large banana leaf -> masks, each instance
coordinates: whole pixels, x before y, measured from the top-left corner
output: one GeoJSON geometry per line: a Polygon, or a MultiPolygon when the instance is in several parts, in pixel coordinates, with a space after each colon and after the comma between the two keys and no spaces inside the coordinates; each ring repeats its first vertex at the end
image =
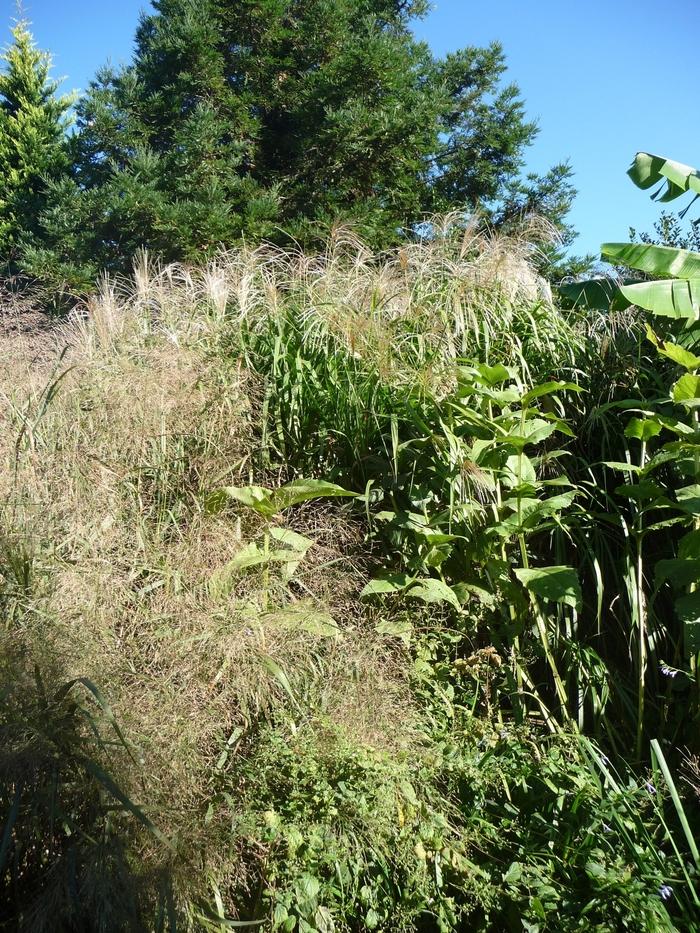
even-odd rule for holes
{"type": "MultiPolygon", "coordinates": [[[[607,243],[601,247],[602,259],[661,278],[659,281],[617,283],[613,278],[601,278],[559,286],[559,295],[565,307],[585,307],[600,310],[622,308],[632,304],[662,316],[683,319],[689,322],[700,321],[700,253],[649,244],[607,243]]],[[[639,152],[627,173],[639,188],[648,189],[660,183],[659,189],[651,196],[666,203],[689,191],[700,197],[700,173],[690,166],[644,152],[639,152]]]]}
{"type": "Polygon", "coordinates": [[[636,185],[645,190],[661,182],[661,188],[653,194],[652,198],[661,202],[670,202],[690,190],[700,195],[700,175],[695,168],[663,157],[644,152],[638,152],[628,172],[629,176],[636,185]]]}
{"type": "Polygon", "coordinates": [[[621,291],[630,303],[650,311],[660,316],[700,321],[700,278],[688,280],[665,280],[639,283],[631,285],[621,286],[621,291]]]}
{"type": "Polygon", "coordinates": [[[646,244],[614,243],[604,243],[601,248],[602,257],[613,263],[630,267],[655,276],[666,276],[688,280],[700,278],[700,253],[669,247],[646,244]]]}
{"type": "Polygon", "coordinates": [[[623,295],[617,282],[612,278],[601,277],[584,281],[562,284],[557,287],[557,291],[562,302],[564,308],[589,309],[601,311],[614,310],[621,310],[629,306],[631,302],[623,295]]]}

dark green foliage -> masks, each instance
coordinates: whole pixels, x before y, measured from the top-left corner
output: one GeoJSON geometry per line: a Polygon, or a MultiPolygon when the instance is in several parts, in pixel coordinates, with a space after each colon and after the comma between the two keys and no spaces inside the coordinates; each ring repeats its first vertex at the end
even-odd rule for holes
{"type": "Polygon", "coordinates": [[[399,225],[420,215],[423,205],[422,184],[428,156],[435,144],[436,122],[443,95],[433,76],[433,62],[426,46],[413,40],[408,27],[417,5],[375,0],[312,0],[306,4],[284,0],[247,1],[236,5],[218,4],[222,33],[233,49],[228,69],[243,86],[259,123],[252,173],[265,187],[278,182],[282,198],[282,219],[292,232],[307,223],[328,226],[338,219],[357,219],[363,232],[379,243],[396,238],[399,225]]]}
{"type": "Polygon", "coordinates": [[[568,167],[556,167],[544,179],[520,177],[525,149],[536,135],[516,86],[500,84],[506,68],[502,47],[467,48],[440,61],[411,33],[411,21],[425,12],[425,4],[382,0],[246,0],[233,4],[211,0],[157,0],[154,14],[141,17],[133,64],[119,71],[103,69],[78,107],[78,133],[72,141],[73,187],[54,187],[52,205],[44,216],[46,248],[27,254],[27,266],[44,277],[52,272],[79,290],[98,268],[121,269],[141,245],[167,259],[194,260],[243,238],[318,241],[336,222],[351,222],[374,247],[384,247],[405,237],[427,213],[479,209],[497,223],[541,211],[570,238],[564,219],[573,194],[568,167]]]}
{"type": "Polygon", "coordinates": [[[33,241],[39,232],[39,217],[47,202],[47,182],[59,179],[67,174],[69,164],[64,135],[68,125],[67,113],[72,103],[71,97],[56,96],[58,82],[49,79],[51,60],[49,55],[36,48],[26,22],[22,21],[12,30],[13,42],[1,57],[5,67],[0,74],[0,263],[16,259],[21,244],[33,241]]]}
{"type": "Polygon", "coordinates": [[[536,267],[552,281],[556,282],[566,277],[574,277],[590,272],[595,259],[593,255],[579,256],[568,256],[567,252],[577,237],[576,230],[566,221],[577,192],[572,183],[573,171],[568,163],[560,163],[543,175],[531,173],[524,178],[519,177],[512,179],[508,185],[506,195],[493,213],[493,222],[501,230],[517,229],[528,217],[542,218],[552,224],[554,235],[551,242],[546,241],[536,259],[536,267]]]}
{"type": "Polygon", "coordinates": [[[119,72],[103,68],[77,107],[78,134],[72,139],[73,181],[54,188],[52,202],[44,218],[46,248],[27,254],[28,268],[77,290],[84,289],[98,268],[121,269],[142,246],[168,260],[201,258],[222,243],[233,243],[245,235],[257,238],[268,234],[277,210],[274,189],[261,190],[249,173],[254,121],[227,73],[217,27],[208,3],[185,2],[161,3],[161,15],[143,19],[137,35],[135,66],[119,72]]]}
{"type": "Polygon", "coordinates": [[[352,745],[337,729],[315,721],[290,734],[284,727],[266,728],[258,738],[257,750],[238,770],[247,816],[238,827],[242,837],[258,854],[259,886],[251,893],[245,916],[272,918],[271,929],[282,931],[450,931],[593,930],[669,931],[692,928],[693,907],[681,888],[672,849],[653,835],[660,813],[648,790],[630,780],[605,788],[603,759],[593,747],[566,738],[549,739],[525,729],[481,727],[458,706],[450,717],[435,693],[433,718],[421,755],[391,755],[352,745]],[[658,891],[669,883],[675,892],[672,913],[680,905],[691,925],[677,927],[658,891]]]}
{"type": "Polygon", "coordinates": [[[105,750],[99,732],[99,708],[80,701],[81,684],[45,684],[38,670],[32,675],[25,671],[23,658],[11,658],[11,649],[3,642],[0,671],[4,683],[0,696],[0,805],[4,834],[0,848],[0,929],[52,933],[82,929],[107,933],[114,930],[144,931],[139,880],[129,864],[125,844],[125,823],[114,809],[103,784],[112,780],[102,770],[105,750]]]}
{"type": "Polygon", "coordinates": [[[498,87],[506,69],[502,47],[495,43],[485,49],[470,47],[448,55],[444,60],[434,64],[440,82],[446,90],[448,105],[440,114],[440,130],[446,137],[434,154],[435,176],[432,184],[436,208],[442,210],[454,205],[494,201],[521,169],[523,148],[531,143],[536,133],[536,124],[525,121],[525,109],[516,84],[498,87]]]}

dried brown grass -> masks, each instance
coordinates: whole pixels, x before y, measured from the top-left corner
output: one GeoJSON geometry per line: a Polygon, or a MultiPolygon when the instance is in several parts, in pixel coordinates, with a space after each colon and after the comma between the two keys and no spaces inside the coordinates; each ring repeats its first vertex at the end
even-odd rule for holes
{"type": "MultiPolygon", "coordinates": [[[[180,869],[195,886],[212,872],[221,878],[234,872],[229,836],[233,813],[204,821],[217,760],[234,729],[250,730],[260,716],[284,715],[291,702],[271,672],[277,664],[304,702],[304,716],[321,715],[341,726],[359,742],[388,748],[409,740],[412,719],[402,660],[390,657],[359,614],[355,597],[362,570],[351,559],[359,534],[338,512],[308,508],[292,518],[295,529],[317,540],[297,581],[289,587],[254,573],[242,576],[231,594],[215,597],[206,585],[212,572],[261,531],[258,520],[243,512],[211,517],[203,507],[204,493],[223,482],[247,481],[252,437],[247,375],[235,361],[213,353],[224,324],[221,281],[210,268],[196,283],[191,273],[174,268],[152,275],[142,266],[129,293],[109,282],[79,315],[47,334],[0,335],[0,521],[7,532],[32,544],[37,578],[33,610],[8,634],[41,668],[61,670],[61,677],[88,677],[104,691],[141,764],[119,759],[119,778],[166,835],[183,843],[180,869]],[[324,639],[277,623],[274,613],[262,614],[264,585],[271,605],[306,604],[331,612],[341,626],[342,636],[324,639]]],[[[139,841],[144,858],[158,859],[157,847],[146,833],[139,841]]]]}

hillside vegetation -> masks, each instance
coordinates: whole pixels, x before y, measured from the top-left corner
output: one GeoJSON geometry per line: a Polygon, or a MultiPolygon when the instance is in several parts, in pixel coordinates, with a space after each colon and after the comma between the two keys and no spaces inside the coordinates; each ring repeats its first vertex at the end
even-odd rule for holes
{"type": "Polygon", "coordinates": [[[206,267],[159,266],[142,254],[130,279],[105,280],[98,294],[55,328],[27,335],[9,328],[0,338],[0,586],[2,689],[0,693],[1,929],[33,931],[202,930],[364,931],[467,930],[698,930],[695,768],[697,682],[671,592],[689,582],[679,560],[695,561],[694,442],[682,402],[667,395],[679,374],[645,336],[640,314],[561,310],[534,269],[537,227],[511,238],[455,228],[448,217],[433,239],[376,256],[340,227],[321,254],[246,248],[220,253],[206,267]]]}

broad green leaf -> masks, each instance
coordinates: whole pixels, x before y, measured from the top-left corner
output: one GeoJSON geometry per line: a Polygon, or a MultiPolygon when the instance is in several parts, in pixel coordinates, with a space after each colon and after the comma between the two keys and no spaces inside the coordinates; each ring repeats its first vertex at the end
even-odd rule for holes
{"type": "Polygon", "coordinates": [[[577,495],[577,490],[572,490],[541,500],[540,505],[540,512],[543,514],[553,514],[561,512],[570,507],[577,495]]]}
{"type": "Polygon", "coordinates": [[[524,496],[513,496],[503,500],[503,507],[515,513],[519,513],[523,518],[539,510],[541,506],[541,500],[535,498],[524,496]]]}
{"type": "Polygon", "coordinates": [[[675,602],[675,608],[683,627],[685,653],[688,657],[700,653],[700,590],[678,597],[675,602]]]}
{"type": "Polygon", "coordinates": [[[682,366],[688,370],[694,370],[700,368],[700,358],[693,353],[676,343],[665,341],[658,336],[647,323],[646,328],[647,337],[654,345],[660,354],[668,358],[682,366]]]}
{"type": "MultiPolygon", "coordinates": [[[[568,437],[575,438],[576,434],[566,422],[551,413],[544,413],[544,418],[551,422],[555,426],[555,431],[563,434],[568,437]]],[[[559,456],[568,455],[568,452],[562,451],[551,451],[547,453],[550,460],[553,455],[559,456]]]]}
{"type": "Polygon", "coordinates": [[[639,283],[621,286],[621,290],[630,303],[660,316],[679,319],[700,320],[700,277],[692,280],[664,280],[639,283]]]}
{"type": "Polygon", "coordinates": [[[226,564],[212,573],[208,582],[208,589],[211,596],[217,598],[227,595],[233,588],[237,575],[242,571],[257,566],[262,566],[274,563],[286,565],[284,576],[287,580],[291,578],[305,555],[308,547],[298,551],[290,549],[278,550],[266,550],[252,542],[243,548],[226,564]]]}
{"type": "Polygon", "coordinates": [[[210,596],[217,599],[229,594],[233,588],[236,578],[241,570],[266,563],[267,559],[262,550],[255,543],[251,542],[239,551],[232,560],[212,573],[207,584],[210,596]]]}
{"type": "Polygon", "coordinates": [[[436,547],[459,540],[464,540],[463,536],[456,535],[431,531],[430,529],[427,529],[420,533],[422,538],[424,538],[427,544],[436,547]]]}
{"type": "Polygon", "coordinates": [[[666,428],[679,436],[690,435],[694,434],[694,428],[682,421],[672,418],[660,415],[656,415],[659,422],[666,428]]]}
{"type": "Polygon", "coordinates": [[[552,435],[557,429],[557,425],[551,421],[540,418],[531,418],[526,420],[523,426],[519,430],[518,437],[523,439],[529,444],[538,444],[552,435]]]}
{"type": "Polygon", "coordinates": [[[532,461],[525,454],[513,455],[508,458],[504,467],[504,473],[503,480],[504,484],[510,488],[523,483],[535,485],[537,481],[536,473],[532,461]]]}
{"type": "Polygon", "coordinates": [[[492,390],[484,390],[485,395],[493,400],[502,408],[509,406],[519,401],[520,393],[516,388],[512,387],[496,391],[492,390]]]}
{"type": "Polygon", "coordinates": [[[331,911],[326,906],[319,906],[314,916],[314,927],[315,933],[335,933],[336,929],[331,911]]]}
{"type": "Polygon", "coordinates": [[[292,506],[307,501],[319,498],[338,497],[355,497],[359,495],[335,484],[321,480],[305,479],[299,479],[273,491],[271,495],[271,504],[276,512],[280,512],[292,506]]]}
{"type": "Polygon", "coordinates": [[[292,561],[299,561],[304,558],[305,551],[299,552],[291,550],[265,550],[257,545],[249,544],[236,555],[226,565],[226,569],[237,570],[247,569],[253,566],[269,563],[286,563],[292,561]]]}
{"type": "Polygon", "coordinates": [[[656,201],[667,202],[673,200],[688,191],[700,193],[700,176],[695,168],[663,157],[645,152],[638,152],[628,172],[629,177],[640,188],[645,190],[661,182],[666,181],[665,191],[661,197],[657,194],[653,196],[656,201]]]}
{"type": "Polygon", "coordinates": [[[696,484],[692,484],[688,486],[680,488],[676,491],[676,496],[679,508],[689,514],[696,515],[700,515],[700,485],[696,484]]]}
{"type": "Polygon", "coordinates": [[[475,584],[470,583],[460,582],[451,587],[462,605],[467,604],[472,597],[488,608],[493,608],[496,603],[496,598],[491,591],[475,584]]]}
{"type": "Polygon", "coordinates": [[[678,556],[682,559],[700,559],[700,529],[694,529],[686,534],[680,541],[678,547],[678,556]]]}
{"type": "Polygon", "coordinates": [[[571,391],[580,393],[584,391],[581,387],[572,382],[550,381],[533,388],[526,393],[521,400],[523,407],[528,406],[535,399],[552,394],[565,391],[571,391]]]}
{"type": "Polygon", "coordinates": [[[505,366],[498,364],[494,366],[490,366],[486,364],[478,364],[476,367],[480,381],[491,387],[502,384],[511,378],[511,372],[505,366]]]}
{"type": "Polygon", "coordinates": [[[601,255],[608,261],[630,267],[658,277],[685,279],[700,278],[700,253],[669,247],[646,244],[616,243],[604,243],[601,247],[601,255]]]}
{"type": "Polygon", "coordinates": [[[299,479],[275,490],[270,490],[254,485],[242,487],[224,487],[211,494],[207,500],[207,508],[216,511],[223,507],[227,500],[234,500],[251,508],[268,519],[289,507],[313,499],[331,497],[357,497],[357,493],[351,492],[335,484],[320,480],[299,479]]]}
{"type": "Polygon", "coordinates": [[[311,900],[315,899],[321,889],[321,883],[316,877],[309,874],[302,874],[298,886],[305,897],[311,900]]]}
{"type": "Polygon", "coordinates": [[[700,591],[696,591],[679,597],[675,600],[675,607],[680,620],[684,623],[700,623],[700,591]]]}
{"type": "Polygon", "coordinates": [[[508,537],[522,530],[531,531],[540,525],[543,520],[561,513],[571,505],[575,497],[575,492],[569,492],[542,500],[527,498],[513,497],[504,501],[503,506],[512,510],[513,514],[494,527],[494,531],[501,536],[508,537]]]}
{"type": "Polygon", "coordinates": [[[647,442],[661,433],[662,427],[655,419],[647,419],[631,418],[624,430],[624,435],[629,438],[633,438],[645,442],[647,442]]]}
{"type": "Polygon", "coordinates": [[[502,879],[505,884],[514,884],[520,881],[522,877],[522,865],[517,862],[512,862],[507,871],[503,874],[502,879]]]}
{"type": "Polygon", "coordinates": [[[649,459],[645,465],[644,472],[649,473],[670,462],[678,464],[684,459],[683,455],[689,445],[687,445],[683,442],[670,442],[666,444],[649,459]]]}
{"type": "Polygon", "coordinates": [[[457,596],[447,584],[440,580],[433,578],[426,578],[418,581],[408,590],[407,594],[409,597],[418,599],[426,603],[434,603],[447,602],[457,609],[461,609],[461,604],[457,596]]]}
{"type": "Polygon", "coordinates": [[[615,493],[620,496],[640,503],[645,502],[656,502],[664,497],[664,489],[651,479],[644,479],[639,482],[634,484],[623,484],[615,488],[615,493]]]}
{"type": "Polygon", "coordinates": [[[386,511],[375,514],[374,519],[380,521],[390,521],[393,527],[405,529],[420,537],[425,539],[428,544],[437,545],[448,543],[457,540],[462,536],[441,532],[431,527],[425,516],[419,513],[407,512],[392,512],[386,511]]]}
{"type": "Polygon", "coordinates": [[[286,528],[274,527],[269,530],[269,535],[279,543],[289,547],[293,550],[299,553],[304,553],[315,543],[312,539],[286,528]]]}
{"type": "MultiPolygon", "coordinates": [[[[283,577],[286,582],[290,582],[296,574],[299,565],[314,542],[310,539],[287,528],[274,527],[269,530],[270,537],[279,543],[290,548],[287,561],[283,570],[283,577]]],[[[273,552],[281,554],[285,552],[273,552]]]]}
{"type": "Polygon", "coordinates": [[[601,461],[602,465],[614,470],[618,471],[638,473],[641,472],[641,467],[632,463],[613,461],[601,461]]]}
{"type": "Polygon", "coordinates": [[[619,283],[611,278],[597,278],[581,282],[569,283],[558,286],[557,290],[564,306],[574,308],[585,308],[602,311],[613,310],[623,310],[630,306],[630,302],[621,292],[619,283]]]}
{"type": "Polygon", "coordinates": [[[537,568],[515,568],[514,573],[523,586],[531,592],[549,601],[566,604],[574,608],[580,608],[582,600],[581,589],[576,571],[572,567],[566,566],[552,566],[537,568]]]}
{"type": "Polygon", "coordinates": [[[260,514],[267,518],[271,518],[276,513],[270,502],[271,492],[263,487],[251,485],[244,487],[235,487],[231,486],[218,489],[209,495],[206,501],[207,508],[211,511],[219,511],[230,501],[236,501],[253,509],[260,514]]]}
{"type": "Polygon", "coordinates": [[[667,580],[668,580],[678,587],[683,587],[700,581],[700,559],[684,559],[674,558],[657,561],[655,568],[655,575],[657,586],[667,580]]]}
{"type": "Polygon", "coordinates": [[[378,595],[391,594],[404,590],[413,582],[415,578],[404,573],[399,573],[382,576],[372,580],[364,587],[360,594],[360,598],[365,598],[378,595]]]}
{"type": "Polygon", "coordinates": [[[674,401],[690,407],[695,407],[700,404],[700,375],[690,373],[686,373],[673,385],[672,392],[672,397],[674,401]]]}

